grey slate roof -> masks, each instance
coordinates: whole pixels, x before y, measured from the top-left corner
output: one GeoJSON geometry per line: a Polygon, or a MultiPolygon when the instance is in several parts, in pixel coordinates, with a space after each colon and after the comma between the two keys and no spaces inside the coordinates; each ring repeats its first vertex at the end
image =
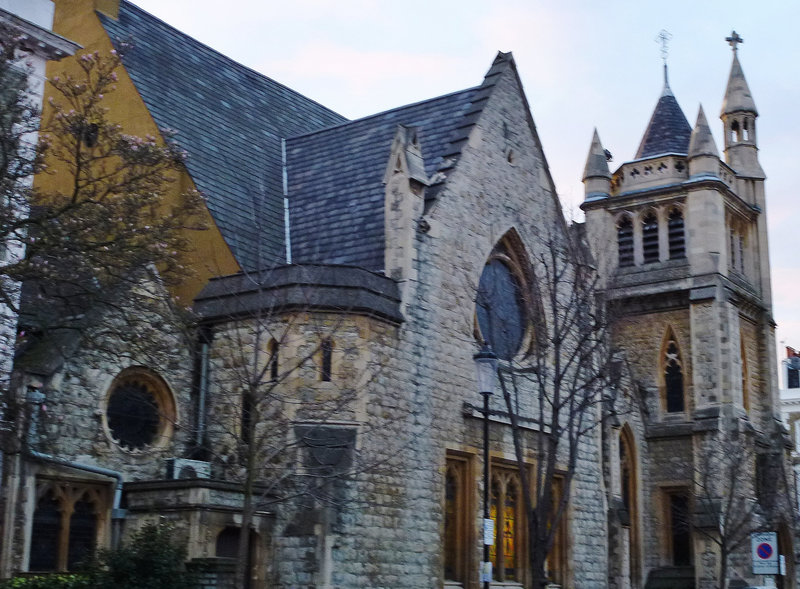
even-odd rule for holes
{"type": "Polygon", "coordinates": [[[666,153],[687,154],[692,129],[667,83],[665,69],[665,83],[664,88],[639,146],[635,159],[644,158],[666,153]]]}
{"type": "Polygon", "coordinates": [[[265,264],[285,263],[281,138],[343,123],[345,118],[273,80],[239,64],[175,29],[130,3],[122,0],[118,20],[99,15],[112,41],[132,42],[133,46],[124,56],[125,67],[158,126],[176,131],[175,139],[188,153],[187,168],[198,189],[206,196],[209,209],[226,242],[241,265],[249,269],[265,264]]]}
{"type": "Polygon", "coordinates": [[[452,142],[463,122],[479,89],[468,89],[462,91],[414,104],[287,140],[287,152],[292,254],[292,263],[320,263],[353,265],[376,271],[382,270],[384,265],[384,176],[397,126],[416,127],[428,177],[447,165],[442,158],[452,150],[452,142]]]}

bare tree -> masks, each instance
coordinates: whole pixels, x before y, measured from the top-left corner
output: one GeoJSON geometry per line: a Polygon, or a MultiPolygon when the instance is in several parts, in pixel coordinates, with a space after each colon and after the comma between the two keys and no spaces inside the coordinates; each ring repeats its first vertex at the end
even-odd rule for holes
{"type": "Polygon", "coordinates": [[[712,542],[718,551],[716,585],[717,589],[727,589],[730,574],[731,556],[744,547],[759,521],[760,509],[756,494],[756,457],[752,432],[741,431],[738,419],[728,418],[723,420],[721,430],[708,434],[700,443],[696,473],[696,486],[695,505],[686,522],[696,533],[712,542]]]}
{"type": "MultiPolygon", "coordinates": [[[[0,107],[1,174],[0,239],[6,254],[0,258],[0,300],[12,313],[21,315],[27,338],[61,329],[81,332],[107,308],[123,314],[125,308],[117,304],[121,293],[156,313],[163,309],[163,295],[147,285],[169,286],[185,279],[188,271],[181,263],[181,254],[189,247],[188,230],[202,228],[198,219],[203,201],[196,192],[180,193],[172,186],[183,166],[184,152],[175,144],[152,136],[143,138],[127,134],[107,116],[106,96],[114,91],[122,58],[115,51],[106,57],[92,52],[76,57],[75,73],[48,80],[51,96],[41,117],[25,92],[25,72],[20,72],[11,47],[4,46],[0,69],[4,90],[0,107]],[[42,121],[38,144],[29,141],[42,121]],[[36,174],[34,186],[24,180],[36,174]],[[23,284],[23,297],[19,297],[19,284],[23,284]]],[[[143,322],[135,313],[124,313],[125,320],[135,324],[143,322]]]]}
{"type": "MultiPolygon", "coordinates": [[[[598,277],[585,250],[578,241],[564,236],[555,236],[555,230],[544,238],[532,260],[530,271],[535,301],[525,301],[533,324],[526,353],[501,354],[498,375],[505,406],[504,418],[508,419],[520,476],[521,494],[528,534],[528,565],[532,579],[531,587],[539,588],[554,580],[548,572],[548,558],[558,553],[556,544],[569,503],[579,459],[603,419],[603,405],[620,368],[611,349],[609,315],[599,294],[598,277]]],[[[478,290],[478,316],[482,331],[494,348],[502,348],[501,342],[513,326],[502,326],[502,316],[490,308],[493,297],[483,283],[478,290]]]]}
{"type": "Polygon", "coordinates": [[[356,436],[369,437],[371,433],[366,400],[371,386],[385,364],[387,350],[379,339],[366,341],[361,334],[367,319],[345,303],[320,305],[314,279],[305,274],[321,267],[285,266],[223,278],[215,282],[198,298],[198,310],[205,316],[207,339],[211,342],[207,377],[209,418],[203,442],[207,458],[216,463],[224,478],[240,486],[243,499],[242,516],[236,562],[236,587],[246,587],[251,524],[256,513],[281,506],[283,521],[299,535],[312,535],[317,528],[318,549],[324,552],[335,514],[345,500],[346,483],[387,465],[367,462],[357,451],[356,436]]]}

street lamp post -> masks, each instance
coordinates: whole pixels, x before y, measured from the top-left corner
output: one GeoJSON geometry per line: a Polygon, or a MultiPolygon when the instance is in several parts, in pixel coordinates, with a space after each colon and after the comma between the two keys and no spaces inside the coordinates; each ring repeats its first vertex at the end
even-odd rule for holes
{"type": "Polygon", "coordinates": [[[490,517],[489,494],[489,398],[493,393],[497,374],[498,359],[488,345],[484,345],[480,352],[474,355],[474,359],[477,376],[478,391],[483,397],[483,513],[482,539],[483,545],[483,558],[480,569],[480,575],[484,589],[489,589],[492,575],[490,559],[490,548],[494,541],[493,523],[490,517]]]}

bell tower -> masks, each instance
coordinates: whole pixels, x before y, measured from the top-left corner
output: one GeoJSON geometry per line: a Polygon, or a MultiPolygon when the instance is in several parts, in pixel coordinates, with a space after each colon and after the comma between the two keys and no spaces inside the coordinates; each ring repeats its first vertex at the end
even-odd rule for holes
{"type": "MultiPolygon", "coordinates": [[[[716,143],[702,106],[691,126],[669,85],[665,62],[663,88],[634,157],[612,171],[608,168],[609,155],[594,132],[584,172],[586,231],[607,298],[615,315],[614,343],[624,354],[643,412],[626,420],[642,461],[642,487],[655,513],[668,514],[659,521],[619,521],[612,538],[628,538],[617,547],[632,554],[648,554],[640,571],[628,572],[630,586],[701,586],[716,573],[704,565],[701,536],[685,530],[686,509],[705,493],[716,498],[724,494],[718,475],[710,487],[700,474],[708,447],[730,454],[758,447],[759,459],[780,461],[782,433],[775,423],[779,413],[766,220],[765,176],[758,160],[756,124],[757,110],[739,61],[738,46],[744,41],[735,31],[727,39],[734,53],[721,111],[724,139],[716,143]],[[732,430],[747,432],[735,448],[730,439],[732,430]]],[[[712,524],[697,520],[694,529],[712,524]]],[[[754,459],[745,468],[756,470],[754,459]]]]}

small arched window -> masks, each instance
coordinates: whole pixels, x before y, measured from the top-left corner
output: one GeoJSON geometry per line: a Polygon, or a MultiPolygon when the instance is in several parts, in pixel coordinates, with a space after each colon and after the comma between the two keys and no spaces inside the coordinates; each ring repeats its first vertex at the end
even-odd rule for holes
{"type": "Polygon", "coordinates": [[[645,263],[651,263],[659,261],[659,247],[658,224],[658,219],[654,213],[649,213],[644,218],[642,224],[642,239],[643,257],[645,263]]]}
{"type": "Polygon", "coordinates": [[[326,382],[330,382],[332,378],[332,365],[333,343],[332,338],[323,338],[320,347],[320,352],[321,356],[320,363],[320,380],[326,382]]]}
{"type": "Polygon", "coordinates": [[[686,254],[685,249],[685,242],[684,221],[682,211],[676,207],[670,212],[668,222],[669,259],[679,259],[684,258],[686,254]]]}
{"type": "Polygon", "coordinates": [[[740,127],[738,121],[733,121],[731,128],[731,141],[734,143],[738,142],[740,137],[740,127]]]}
{"type": "Polygon", "coordinates": [[[672,338],[667,341],[663,359],[663,369],[664,387],[666,411],[669,413],[684,412],[685,408],[684,385],[684,378],[679,350],[676,341],[672,338]]]}
{"type": "Polygon", "coordinates": [[[279,377],[279,344],[275,339],[271,339],[268,345],[268,367],[269,377],[271,381],[277,381],[279,377]]]}
{"type": "Polygon", "coordinates": [[[634,265],[634,253],[633,226],[630,218],[626,216],[619,221],[617,228],[618,260],[619,267],[625,267],[634,265]]]}

